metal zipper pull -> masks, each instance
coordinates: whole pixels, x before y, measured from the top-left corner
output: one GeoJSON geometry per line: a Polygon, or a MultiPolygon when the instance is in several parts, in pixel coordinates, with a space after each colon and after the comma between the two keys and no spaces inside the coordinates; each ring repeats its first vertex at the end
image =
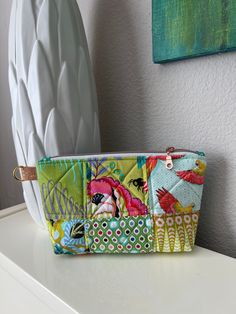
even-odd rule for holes
{"type": "Polygon", "coordinates": [[[175,151],[175,147],[170,147],[166,149],[166,155],[167,153],[165,165],[168,170],[171,170],[173,167],[173,163],[172,158],[170,154],[174,152],[175,151]]]}

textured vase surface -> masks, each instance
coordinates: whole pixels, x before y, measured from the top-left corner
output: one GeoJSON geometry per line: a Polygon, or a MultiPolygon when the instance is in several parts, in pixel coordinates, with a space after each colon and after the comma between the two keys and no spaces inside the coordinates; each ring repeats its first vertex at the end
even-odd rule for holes
{"type": "MultiPolygon", "coordinates": [[[[20,165],[35,165],[35,162],[45,156],[61,155],[92,152],[100,152],[100,138],[96,90],[89,57],[87,43],[82,20],[78,6],[75,0],[13,0],[10,22],[9,41],[9,82],[13,109],[12,128],[18,163],[20,165]]],[[[29,211],[35,221],[41,226],[45,226],[40,194],[37,181],[23,182],[23,193],[29,211]]]]}

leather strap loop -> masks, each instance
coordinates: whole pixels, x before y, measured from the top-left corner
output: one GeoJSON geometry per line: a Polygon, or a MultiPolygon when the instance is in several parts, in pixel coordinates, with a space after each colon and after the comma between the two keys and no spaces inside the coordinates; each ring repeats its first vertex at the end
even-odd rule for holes
{"type": "Polygon", "coordinates": [[[26,181],[30,181],[37,180],[37,178],[36,167],[21,166],[17,166],[13,171],[12,176],[18,181],[22,182],[26,181]]]}

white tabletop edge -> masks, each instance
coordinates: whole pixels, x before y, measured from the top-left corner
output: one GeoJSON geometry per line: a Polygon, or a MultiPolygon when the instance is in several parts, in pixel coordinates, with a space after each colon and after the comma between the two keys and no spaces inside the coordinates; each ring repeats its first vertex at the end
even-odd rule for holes
{"type": "Polygon", "coordinates": [[[27,210],[26,204],[24,203],[22,203],[17,205],[1,210],[0,211],[0,219],[4,218],[8,216],[13,215],[21,211],[26,210],[27,210]]]}
{"type": "Polygon", "coordinates": [[[45,304],[54,311],[58,313],[69,314],[79,314],[79,312],[75,310],[67,304],[43,285],[36,279],[15,263],[9,258],[0,252],[0,267],[6,272],[15,280],[20,283],[23,287],[29,291],[38,298],[45,304]]]}

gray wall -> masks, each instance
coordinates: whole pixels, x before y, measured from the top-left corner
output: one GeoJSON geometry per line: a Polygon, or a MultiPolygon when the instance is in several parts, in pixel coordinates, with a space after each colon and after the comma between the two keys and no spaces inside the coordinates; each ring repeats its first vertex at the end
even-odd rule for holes
{"type": "MultiPolygon", "coordinates": [[[[236,257],[236,157],[236,52],[163,65],[152,64],[151,37],[151,0],[78,0],[85,23],[97,84],[100,108],[100,117],[102,130],[103,150],[162,150],[170,145],[207,151],[208,162],[207,180],[203,198],[202,211],[197,243],[214,250],[236,257]]],[[[7,79],[7,38],[10,4],[10,0],[0,0],[0,162],[1,166],[0,187],[0,209],[23,201],[20,188],[11,178],[11,171],[16,162],[11,133],[10,122],[11,110],[7,79]]]]}

